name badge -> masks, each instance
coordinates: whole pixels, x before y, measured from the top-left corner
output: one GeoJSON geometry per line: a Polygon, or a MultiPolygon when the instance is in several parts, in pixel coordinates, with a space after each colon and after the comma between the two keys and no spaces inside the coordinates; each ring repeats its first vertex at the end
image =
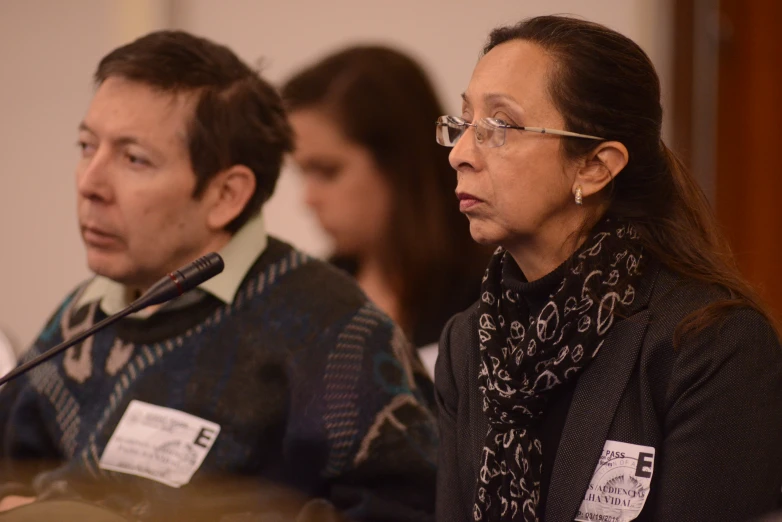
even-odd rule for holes
{"type": "Polygon", "coordinates": [[[607,440],[591,481],[577,514],[575,520],[581,522],[626,522],[637,518],[643,508],[649,493],[654,464],[655,448],[607,440]]]}
{"type": "Polygon", "coordinates": [[[144,477],[177,488],[188,483],[196,471],[200,467],[220,432],[220,425],[177,410],[133,400],[129,405],[111,437],[101,457],[99,465],[102,469],[144,477]]]}

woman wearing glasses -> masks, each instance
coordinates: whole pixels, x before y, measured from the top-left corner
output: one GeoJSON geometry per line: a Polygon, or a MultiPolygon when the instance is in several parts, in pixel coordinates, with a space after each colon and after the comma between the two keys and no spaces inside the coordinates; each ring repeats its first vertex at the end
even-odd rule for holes
{"type": "Polygon", "coordinates": [[[603,26],[565,17],[545,16],[493,31],[463,96],[463,114],[437,119],[437,142],[452,147],[450,163],[457,170],[459,207],[469,219],[471,235],[480,243],[501,245],[488,264],[478,303],[449,322],[442,336],[435,380],[440,411],[441,445],[437,516],[440,522],[463,520],[510,521],[744,520],[775,508],[782,483],[782,351],[772,322],[753,292],[737,272],[699,187],[661,140],[660,84],[649,58],[633,41],[603,26]]]}

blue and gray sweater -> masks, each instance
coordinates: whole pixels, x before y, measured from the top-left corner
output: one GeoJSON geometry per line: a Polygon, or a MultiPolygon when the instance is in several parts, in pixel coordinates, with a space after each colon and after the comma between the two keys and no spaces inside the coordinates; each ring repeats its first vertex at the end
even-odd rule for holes
{"type": "MultiPolygon", "coordinates": [[[[431,409],[431,384],[399,329],[369,302],[349,276],[270,237],[268,247],[248,273],[232,305],[206,293],[187,306],[170,306],[145,319],[126,318],[5,386],[0,393],[0,428],[5,482],[24,483],[37,498],[77,497],[144,521],[192,514],[258,511],[277,487],[310,498],[325,498],[350,517],[359,520],[426,520],[433,511],[437,434],[431,409]],[[218,438],[189,484],[177,489],[133,475],[107,471],[97,466],[102,453],[131,399],[183,411],[222,426],[218,438]]],[[[30,359],[106,317],[95,301],[75,309],[82,285],[57,310],[26,357],[30,359]]]]}

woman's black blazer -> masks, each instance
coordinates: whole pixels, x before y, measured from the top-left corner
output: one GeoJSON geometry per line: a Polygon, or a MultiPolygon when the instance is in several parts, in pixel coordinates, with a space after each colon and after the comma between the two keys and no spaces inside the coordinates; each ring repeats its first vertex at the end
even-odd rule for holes
{"type": "MultiPolygon", "coordinates": [[[[729,309],[722,320],[673,346],[674,327],[689,313],[725,296],[724,291],[680,277],[661,267],[648,271],[634,314],[616,323],[602,348],[577,381],[554,460],[545,507],[545,522],[568,522],[573,521],[588,490],[606,440],[653,447],[655,452],[650,489],[638,521],[744,521],[777,507],[782,485],[782,349],[773,328],[759,313],[748,308],[729,309]]],[[[488,428],[477,383],[479,360],[476,305],[451,319],[443,332],[435,375],[441,439],[437,497],[437,522],[473,521],[472,508],[484,439],[488,428]]]]}

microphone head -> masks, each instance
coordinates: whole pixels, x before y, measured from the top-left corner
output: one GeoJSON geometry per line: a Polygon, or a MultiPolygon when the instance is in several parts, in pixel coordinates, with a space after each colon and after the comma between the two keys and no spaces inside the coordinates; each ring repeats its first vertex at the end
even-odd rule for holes
{"type": "Polygon", "coordinates": [[[140,297],[130,305],[134,312],[149,306],[163,303],[181,295],[222,272],[224,268],[224,261],[218,253],[213,252],[201,257],[179,269],[167,274],[151,287],[140,297]]]}
{"type": "Polygon", "coordinates": [[[212,252],[197,259],[187,265],[169,274],[168,278],[175,278],[182,286],[182,293],[194,288],[222,272],[224,268],[224,262],[219,254],[212,252]]]}

